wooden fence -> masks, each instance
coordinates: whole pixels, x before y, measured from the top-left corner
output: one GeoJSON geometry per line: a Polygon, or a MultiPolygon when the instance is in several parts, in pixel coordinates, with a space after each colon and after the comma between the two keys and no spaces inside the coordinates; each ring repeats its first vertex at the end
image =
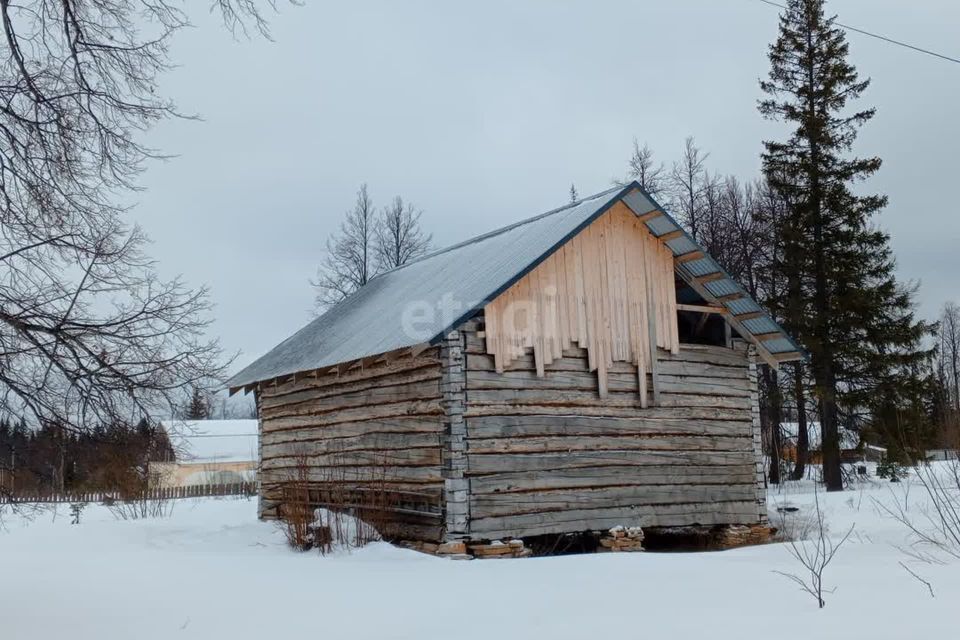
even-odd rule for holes
{"type": "Polygon", "coordinates": [[[257,482],[246,482],[159,488],[152,488],[138,495],[130,495],[115,491],[85,492],[18,492],[13,494],[0,491],[0,503],[95,503],[117,501],[161,500],[221,496],[255,496],[257,492],[257,482]]]}

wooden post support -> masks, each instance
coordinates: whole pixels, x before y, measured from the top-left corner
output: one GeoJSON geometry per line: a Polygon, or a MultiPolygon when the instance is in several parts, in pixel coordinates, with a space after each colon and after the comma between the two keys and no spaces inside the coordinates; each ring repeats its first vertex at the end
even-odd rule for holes
{"type": "Polygon", "coordinates": [[[466,444],[466,423],[464,417],[465,406],[466,372],[464,336],[458,329],[446,335],[440,345],[442,406],[444,427],[441,458],[444,489],[445,539],[449,541],[469,535],[469,479],[464,477],[467,467],[466,444]]]}
{"type": "Polygon", "coordinates": [[[738,344],[746,347],[749,365],[749,380],[753,449],[755,463],[756,485],[756,494],[758,513],[758,523],[767,524],[768,520],[766,500],[766,481],[761,431],[757,367],[756,360],[756,348],[752,345],[747,345],[743,343],[738,344]]]}

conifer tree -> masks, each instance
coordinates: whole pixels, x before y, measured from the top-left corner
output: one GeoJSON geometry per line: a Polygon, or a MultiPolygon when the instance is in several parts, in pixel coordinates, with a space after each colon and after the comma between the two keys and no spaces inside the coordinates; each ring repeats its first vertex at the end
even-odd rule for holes
{"type": "Polygon", "coordinates": [[[898,370],[918,366],[930,356],[918,345],[931,326],[914,318],[912,292],[899,285],[893,276],[894,262],[887,234],[875,228],[871,218],[888,203],[885,196],[854,193],[852,185],[872,176],[882,165],[879,157],[859,158],[850,153],[860,128],[874,116],[875,109],[847,110],[870,85],[847,59],[849,51],[844,31],[824,12],[825,0],[789,0],[780,20],[778,39],[769,48],[770,73],[760,87],[768,96],[758,104],[763,116],[796,126],[786,141],[766,141],[763,162],[765,177],[787,202],[788,213],[781,219],[779,234],[785,240],[783,261],[773,266],[782,272],[788,287],[782,305],[788,328],[800,337],[811,356],[811,372],[822,432],[824,481],[828,490],[842,490],[838,425],[843,417],[869,407],[869,397],[898,370]]]}
{"type": "Polygon", "coordinates": [[[210,418],[210,404],[206,394],[203,390],[198,387],[194,387],[192,393],[190,401],[185,412],[185,418],[191,420],[205,420],[210,418]]]}

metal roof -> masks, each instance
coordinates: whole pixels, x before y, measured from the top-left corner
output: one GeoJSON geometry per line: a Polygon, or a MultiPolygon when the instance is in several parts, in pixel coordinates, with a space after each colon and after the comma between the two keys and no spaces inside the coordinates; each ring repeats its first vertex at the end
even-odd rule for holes
{"type": "MultiPolygon", "coordinates": [[[[655,237],[681,230],[681,234],[665,242],[677,256],[702,251],[705,257],[676,264],[678,274],[706,300],[723,304],[733,315],[763,311],[648,194],[635,182],[618,187],[433,253],[375,277],[370,282],[231,378],[226,384],[231,390],[300,372],[306,372],[439,340],[516,282],[621,199],[637,215],[660,212],[645,222],[655,237]],[[721,272],[723,277],[698,286],[696,277],[721,272]]],[[[745,337],[766,334],[764,346],[772,355],[802,353],[782,328],[764,314],[762,323],[730,321],[745,337]],[[774,340],[769,334],[780,333],[774,340]]]]}

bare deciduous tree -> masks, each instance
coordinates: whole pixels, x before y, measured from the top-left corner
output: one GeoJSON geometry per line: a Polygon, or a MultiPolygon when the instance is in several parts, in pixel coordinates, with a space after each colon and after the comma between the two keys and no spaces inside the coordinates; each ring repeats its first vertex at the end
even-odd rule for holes
{"type": "Polygon", "coordinates": [[[943,364],[950,393],[949,401],[954,412],[960,413],[960,306],[952,302],[948,302],[944,307],[941,317],[939,335],[941,360],[943,364]]]}
{"type": "Polygon", "coordinates": [[[390,205],[383,208],[375,230],[376,240],[376,257],[378,268],[383,271],[398,267],[425,254],[429,248],[433,235],[423,233],[420,224],[421,211],[415,208],[412,203],[405,203],[400,196],[396,196],[390,205]]]}
{"type": "Polygon", "coordinates": [[[687,227],[694,239],[699,241],[702,227],[701,220],[703,205],[703,190],[706,177],[704,165],[709,154],[704,154],[696,145],[693,136],[686,138],[682,160],[673,165],[670,177],[675,204],[683,224],[687,227]]]}
{"type": "Polygon", "coordinates": [[[645,142],[641,148],[638,140],[634,137],[633,144],[633,152],[628,163],[628,172],[626,178],[622,181],[615,181],[619,184],[624,185],[635,179],[647,193],[656,198],[664,192],[666,187],[666,178],[663,164],[655,165],[653,158],[653,152],[645,142]]]}
{"type": "Polygon", "coordinates": [[[365,182],[358,190],[354,208],[347,212],[338,232],[327,239],[327,255],[317,274],[317,279],[311,283],[316,291],[315,305],[318,312],[341,301],[353,293],[376,275],[378,268],[376,257],[376,213],[365,182]]]}
{"type": "MultiPolygon", "coordinates": [[[[141,230],[123,223],[124,201],[148,161],[161,155],[139,139],[158,120],[177,115],[175,105],[158,93],[157,77],[171,66],[168,50],[174,35],[189,24],[182,8],[168,0],[136,3],[80,0],[0,0],[3,48],[0,54],[0,367],[0,409],[41,422],[53,422],[76,429],[166,410],[191,384],[223,375],[219,346],[203,337],[209,309],[206,290],[190,290],[181,280],[161,281],[143,250],[145,238],[141,230]]],[[[266,24],[253,0],[218,0],[214,3],[231,29],[252,23],[263,33],[266,24]]]]}
{"type": "Polygon", "coordinates": [[[824,586],[824,573],[836,554],[854,532],[854,525],[838,541],[829,536],[817,493],[815,490],[814,499],[816,520],[811,540],[792,540],[788,546],[789,553],[803,566],[804,571],[799,574],[780,571],[774,571],[796,583],[803,591],[817,599],[819,609],[825,606],[824,594],[834,592],[824,586]]]}

